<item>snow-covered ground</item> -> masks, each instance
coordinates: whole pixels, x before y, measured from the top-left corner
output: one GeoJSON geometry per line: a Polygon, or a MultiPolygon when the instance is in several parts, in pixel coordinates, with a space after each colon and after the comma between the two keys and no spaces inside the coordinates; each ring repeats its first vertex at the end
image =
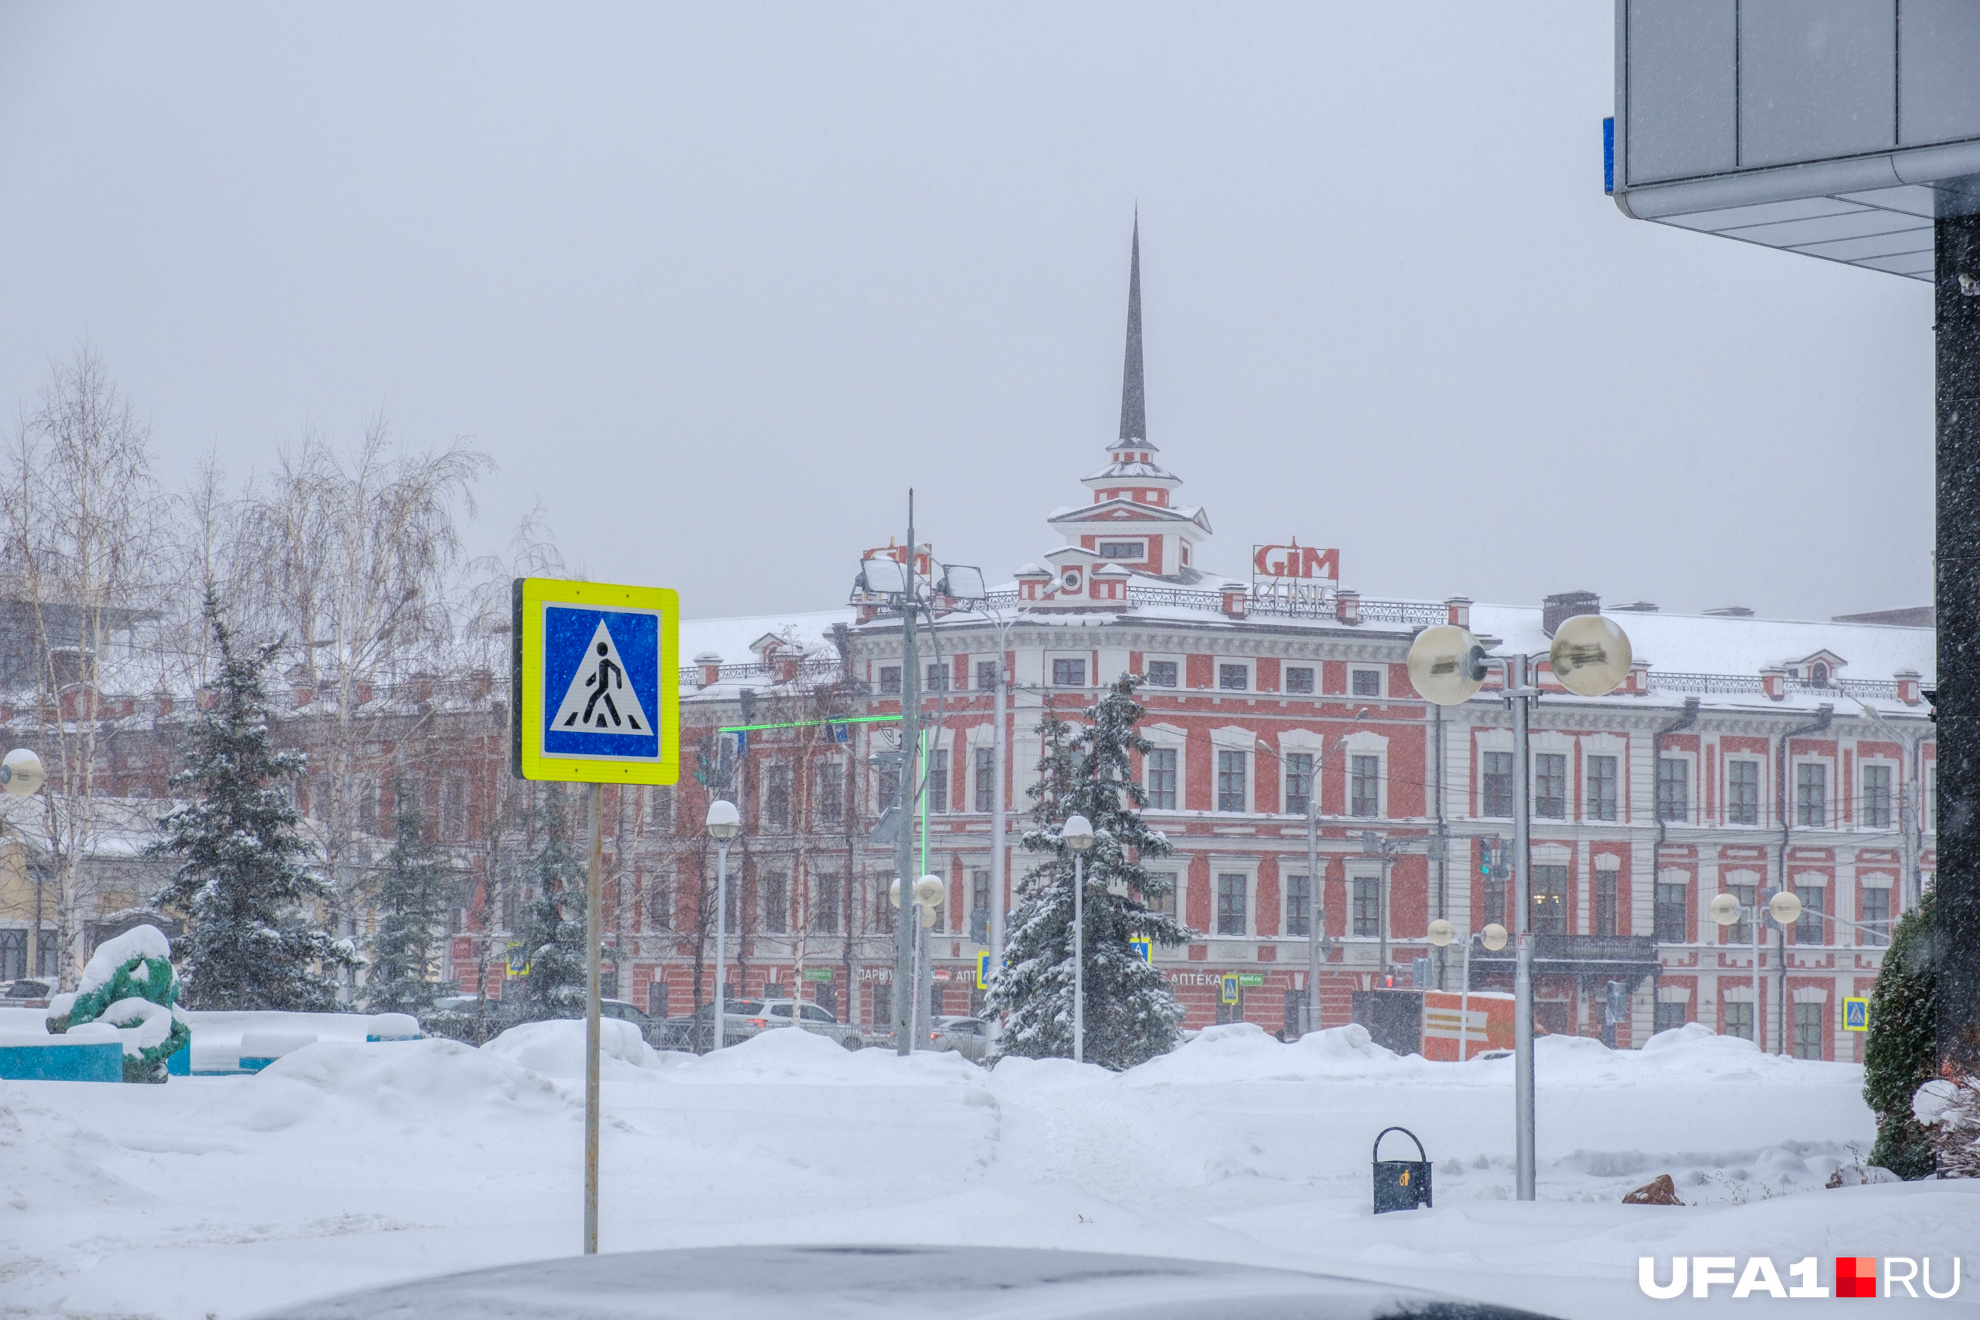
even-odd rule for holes
{"type": "MultiPolygon", "coordinates": [[[[1510,1061],[1434,1064],[1391,1056],[1348,1027],[1285,1045],[1245,1025],[1208,1031],[1173,1054],[1120,1076],[1060,1061],[1009,1060],[988,1072],[951,1055],[853,1054],[800,1031],[773,1032],[710,1058],[655,1054],[635,1039],[614,1039],[604,1070],[602,1249],[770,1242],[980,1243],[1147,1253],[1275,1264],[1399,1282],[1591,1320],[1657,1311],[1636,1285],[1637,1256],[1771,1254],[1777,1262],[1841,1255],[1973,1256],[1980,1229],[1980,1182],[1823,1187],[1873,1137],[1855,1066],[1776,1059],[1694,1027],[1625,1053],[1583,1039],[1544,1039],[1538,1051],[1540,1202],[1512,1201],[1510,1061]],[[1414,1129],[1435,1161],[1435,1210],[1371,1215],[1369,1142],[1389,1123],[1414,1129]],[[1687,1208],[1621,1206],[1620,1196],[1659,1173],[1671,1173],[1687,1208]]],[[[236,1317],[288,1300],[484,1265],[575,1253],[581,1228],[581,1023],[527,1027],[479,1051],[446,1040],[366,1045],[334,1030],[256,1076],[176,1078],[167,1086],[0,1082],[0,1315],[236,1317]]]]}

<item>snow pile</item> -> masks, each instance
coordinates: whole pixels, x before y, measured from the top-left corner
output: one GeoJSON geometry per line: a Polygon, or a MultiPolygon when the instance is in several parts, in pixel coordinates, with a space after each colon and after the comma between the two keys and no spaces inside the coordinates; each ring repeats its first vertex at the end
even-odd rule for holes
{"type": "Polygon", "coordinates": [[[242,1059],[271,1060],[278,1059],[316,1043],[318,1039],[314,1033],[263,1029],[245,1032],[240,1040],[238,1057],[242,1059]]]}
{"type": "Polygon", "coordinates": [[[233,1071],[244,1053],[243,1038],[248,1032],[267,1031],[307,1036],[315,1040],[363,1042],[369,1033],[370,1015],[351,1013],[321,1013],[265,1011],[192,1011],[183,1014],[192,1031],[192,1065],[195,1072],[233,1071]]]}
{"type": "MultiPolygon", "coordinates": [[[[581,1019],[555,1019],[521,1024],[508,1029],[481,1047],[484,1052],[546,1076],[578,1079],[586,1074],[586,1022],[581,1019]]],[[[616,1076],[629,1070],[664,1066],[662,1056],[647,1045],[636,1025],[619,1019],[601,1018],[600,1056],[602,1072],[617,1068],[616,1076]]]]}
{"type": "Polygon", "coordinates": [[[983,1070],[952,1052],[920,1051],[904,1059],[885,1049],[850,1051],[828,1037],[800,1029],[786,1028],[765,1031],[735,1046],[697,1058],[679,1073],[679,1080],[687,1083],[845,1085],[903,1085],[982,1084],[983,1070]]]}
{"type": "Polygon", "coordinates": [[[1458,1080],[1458,1066],[1430,1063],[1416,1056],[1400,1056],[1373,1042],[1365,1027],[1354,1024],[1309,1033],[1288,1045],[1252,1023],[1236,1023],[1207,1028],[1176,1050],[1122,1074],[1130,1084],[1192,1084],[1265,1081],[1413,1079],[1458,1080]]]}
{"type": "Polygon", "coordinates": [[[454,1128],[487,1116],[508,1119],[534,1114],[571,1112],[572,1100],[547,1080],[514,1063],[461,1043],[440,1038],[395,1044],[390,1048],[347,1042],[319,1042],[284,1056],[248,1080],[223,1079],[218,1083],[258,1115],[258,1131],[278,1130],[270,1122],[286,1120],[282,1126],[305,1121],[327,1101],[372,1116],[414,1121],[417,1126],[454,1128]]]}
{"type": "Polygon", "coordinates": [[[418,1019],[409,1013],[376,1013],[367,1020],[366,1029],[367,1040],[388,1041],[416,1039],[422,1034],[418,1019]]]}

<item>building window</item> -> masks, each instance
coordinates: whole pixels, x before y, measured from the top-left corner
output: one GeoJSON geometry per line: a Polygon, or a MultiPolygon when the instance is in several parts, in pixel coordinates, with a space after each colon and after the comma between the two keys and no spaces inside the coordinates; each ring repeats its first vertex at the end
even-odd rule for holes
{"type": "Polygon", "coordinates": [[[1102,559],[1123,560],[1139,560],[1146,557],[1145,543],[1129,541],[1101,541],[1098,545],[1098,554],[1102,559]]]}
{"type": "Polygon", "coordinates": [[[379,789],[375,780],[368,776],[357,776],[352,779],[350,791],[355,809],[357,829],[363,834],[377,836],[379,831],[379,789]]]}
{"type": "Polygon", "coordinates": [[[1149,686],[1176,688],[1179,682],[1178,663],[1174,661],[1158,661],[1146,663],[1146,680],[1149,686]]]}
{"type": "Polygon", "coordinates": [[[1656,806],[1658,819],[1664,821],[1685,821],[1689,813],[1689,762],[1673,758],[1660,758],[1657,765],[1656,780],[1656,806]]]}
{"type": "Polygon", "coordinates": [[[1793,1004],[1794,1024],[1793,1054],[1797,1059],[1818,1060],[1822,1058],[1823,1030],[1826,1005],[1820,1002],[1810,1003],[1798,1003],[1793,1004]]]}
{"type": "Polygon", "coordinates": [[[1726,819],[1729,824],[1756,825],[1760,823],[1760,762],[1751,760],[1734,760],[1726,762],[1727,786],[1726,819]]]}
{"type": "Polygon", "coordinates": [[[1504,866],[1500,866],[1490,875],[1484,877],[1482,918],[1481,925],[1494,923],[1506,925],[1507,878],[1504,866]]]}
{"type": "Polygon", "coordinates": [[[1242,874],[1219,874],[1217,878],[1217,934],[1242,936],[1247,934],[1247,877],[1242,874]]]}
{"type": "Polygon", "coordinates": [[[1303,815],[1309,810],[1314,758],[1313,753],[1289,753],[1284,758],[1283,770],[1285,781],[1285,813],[1303,815]]]}
{"type": "Polygon", "coordinates": [[[673,817],[673,786],[653,786],[648,789],[648,804],[651,824],[664,829],[671,827],[673,817]]]}
{"type": "Polygon", "coordinates": [[[823,822],[836,823],[843,820],[845,804],[845,767],[839,761],[821,763],[818,768],[817,809],[818,819],[823,822]]]}
{"type": "Polygon", "coordinates": [[[1351,695],[1378,697],[1382,694],[1382,673],[1381,669],[1365,668],[1358,668],[1351,671],[1351,695]]]}
{"type": "Polygon", "coordinates": [[[1177,809],[1178,751],[1172,748],[1152,748],[1146,755],[1146,787],[1148,806],[1151,810],[1173,811],[1177,809]]]}
{"type": "Polygon", "coordinates": [[[1753,885],[1726,884],[1725,892],[1732,894],[1741,906],[1738,921],[1721,928],[1725,932],[1722,942],[1736,944],[1751,944],[1753,937],[1751,919],[1755,890],[1753,885]]]}
{"type": "Polygon", "coordinates": [[[657,928],[666,929],[672,928],[674,915],[673,886],[665,875],[655,875],[650,878],[647,888],[647,903],[649,923],[657,928]]]}
{"type": "Polygon", "coordinates": [[[1220,689],[1241,691],[1249,689],[1249,667],[1243,663],[1232,664],[1227,663],[1218,665],[1218,685],[1220,689]]]}
{"type": "Polygon", "coordinates": [[[1825,919],[1827,886],[1809,885],[1796,885],[1795,892],[1802,904],[1802,912],[1795,925],[1795,940],[1797,944],[1818,945],[1828,944],[1828,923],[1825,919]]]}
{"type": "Polygon", "coordinates": [[[978,747],[973,750],[974,772],[974,810],[978,812],[989,812],[993,810],[995,779],[994,747],[978,747]]]}
{"type": "Polygon", "coordinates": [[[1380,878],[1371,877],[1355,877],[1351,880],[1352,900],[1352,934],[1357,937],[1377,938],[1381,935],[1380,912],[1380,878]]]}
{"type": "Polygon", "coordinates": [[[764,876],[760,883],[762,902],[762,930],[769,934],[781,934],[785,932],[788,920],[789,906],[789,893],[787,877],[781,874],[772,873],[764,876]]]}
{"type": "Polygon", "coordinates": [[[763,813],[765,824],[772,827],[788,827],[791,819],[791,770],[787,764],[778,763],[767,766],[764,772],[763,813]]]}
{"type": "Polygon", "coordinates": [[[1655,939],[1661,943],[1681,944],[1690,942],[1687,915],[1687,885],[1661,882],[1655,885],[1654,922],[1655,939]]]}
{"type": "Polygon", "coordinates": [[[900,665],[893,666],[880,666],[879,671],[879,690],[882,695],[900,695],[902,691],[902,673],[900,665]]]}
{"type": "Polygon", "coordinates": [[[1531,868],[1532,875],[1530,892],[1533,911],[1530,929],[1536,934],[1562,935],[1567,933],[1567,867],[1563,865],[1536,865],[1531,868]]]}
{"type": "Polygon", "coordinates": [[[925,692],[940,692],[947,691],[949,687],[949,672],[946,665],[939,662],[928,664],[925,669],[925,692]]]}
{"type": "Polygon", "coordinates": [[[973,941],[987,944],[991,889],[991,878],[989,870],[975,869],[970,872],[970,933],[973,941]]]}
{"type": "Polygon", "coordinates": [[[1687,1001],[1664,1002],[1659,1000],[1654,1007],[1653,1031],[1658,1033],[1679,1028],[1687,1024],[1689,1020],[1687,1001]]]}
{"type": "Polygon", "coordinates": [[[1312,908],[1311,885],[1308,877],[1304,875],[1294,875],[1286,877],[1285,890],[1286,894],[1283,933],[1289,937],[1307,937],[1311,932],[1310,921],[1312,908]]]}
{"type": "Polygon", "coordinates": [[[1246,752],[1221,750],[1217,754],[1217,811],[1240,813],[1247,811],[1246,778],[1246,752]]]}
{"type": "Polygon", "coordinates": [[[878,810],[883,812],[897,803],[899,796],[900,772],[898,764],[887,763],[880,766],[877,772],[876,796],[878,810]]]}
{"type": "Polygon", "coordinates": [[[1284,669],[1284,691],[1290,694],[1313,694],[1316,690],[1314,668],[1289,666],[1284,669]]]}
{"type": "Polygon", "coordinates": [[[1924,773],[1924,781],[1921,799],[1923,824],[1922,829],[1927,832],[1936,832],[1937,810],[1936,785],[1936,763],[1926,766],[1924,773]]]}
{"type": "Polygon", "coordinates": [[[1538,818],[1565,819],[1567,812],[1567,759],[1564,753],[1542,753],[1535,756],[1534,798],[1533,814],[1538,818]]]}
{"type": "Polygon", "coordinates": [[[462,842],[466,839],[468,818],[468,785],[465,775],[449,774],[443,779],[441,797],[440,836],[446,842],[462,842]]]}
{"type": "Polygon", "coordinates": [[[669,1014],[669,987],[665,982],[656,980],[648,984],[647,1009],[649,1016],[657,1020],[664,1020],[669,1014]]]}
{"type": "Polygon", "coordinates": [[[1595,873],[1595,934],[1599,936],[1614,936],[1618,934],[1618,901],[1619,871],[1614,869],[1598,869],[1595,873]]]}
{"type": "Polygon", "coordinates": [[[1750,1002],[1726,1002],[1724,1006],[1725,1020],[1725,1035],[1751,1040],[1754,1038],[1754,1005],[1750,1002]]]}
{"type": "Polygon", "coordinates": [[[1052,661],[1052,682],[1055,687],[1084,687],[1086,682],[1086,662],[1082,659],[1067,659],[1059,658],[1052,661]]]}
{"type": "Polygon", "coordinates": [[[1174,917],[1177,911],[1180,880],[1174,875],[1150,871],[1147,876],[1149,883],[1142,895],[1144,903],[1151,912],[1174,917]]]}
{"type": "Polygon", "coordinates": [[[813,882],[813,899],[811,911],[811,929],[814,933],[835,934],[839,931],[840,915],[841,881],[837,874],[825,873],[815,876],[813,882]]]}
{"type": "Polygon", "coordinates": [[[946,813],[948,809],[949,753],[946,749],[936,748],[928,752],[925,763],[925,788],[928,812],[936,814],[946,813]]]}
{"type": "Polygon", "coordinates": [[[1795,813],[1797,826],[1820,827],[1826,826],[1827,768],[1826,764],[1805,762],[1795,766],[1795,813]]]}
{"type": "Polygon", "coordinates": [[[1482,814],[1488,817],[1511,817],[1513,813],[1514,754],[1510,752],[1486,751],[1482,757],[1482,814]]]}
{"type": "Polygon", "coordinates": [[[1380,815],[1380,758],[1374,755],[1355,755],[1350,758],[1350,814],[1357,817],[1376,817],[1380,815]]]}
{"type": "Polygon", "coordinates": [[[1888,944],[1891,915],[1891,889],[1882,887],[1863,887],[1861,891],[1861,925],[1867,928],[1858,933],[1858,942],[1865,947],[1881,947],[1888,944]]]}
{"type": "Polygon", "coordinates": [[[994,691],[997,685],[999,672],[999,665],[997,661],[978,661],[975,667],[975,683],[978,690],[985,691],[994,691]]]}
{"type": "Polygon", "coordinates": [[[1587,787],[1586,818],[1591,820],[1614,821],[1618,818],[1619,785],[1618,758],[1612,755],[1594,755],[1587,758],[1587,787]]]}
{"type": "Polygon", "coordinates": [[[1884,765],[1865,765],[1861,767],[1862,786],[1861,809],[1858,821],[1867,828],[1887,829],[1891,826],[1892,784],[1891,767],[1884,765]]]}

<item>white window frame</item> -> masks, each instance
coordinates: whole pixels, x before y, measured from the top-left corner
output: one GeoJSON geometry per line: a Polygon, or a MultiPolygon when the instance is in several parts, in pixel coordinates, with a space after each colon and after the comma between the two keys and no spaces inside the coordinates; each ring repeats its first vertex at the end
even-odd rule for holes
{"type": "Polygon", "coordinates": [[[1084,690],[1092,687],[1096,661],[1091,651],[1046,652],[1044,667],[1045,686],[1053,691],[1084,690]],[[1083,682],[1076,688],[1069,685],[1062,685],[1057,682],[1054,671],[1055,661],[1079,661],[1082,666],[1083,682]]]}
{"type": "MultiPolygon", "coordinates": [[[[1377,941],[1380,937],[1381,918],[1384,910],[1380,888],[1382,880],[1383,867],[1381,863],[1351,858],[1346,864],[1344,890],[1344,939],[1377,941]],[[1355,934],[1354,888],[1359,880],[1371,880],[1377,884],[1377,931],[1375,935],[1363,936],[1355,934]]],[[[1391,905],[1387,914],[1392,929],[1394,913],[1391,905]]],[[[1378,974],[1387,970],[1378,968],[1378,974]]],[[[1393,892],[1389,896],[1392,902],[1393,892]]]]}
{"type": "Polygon", "coordinates": [[[1209,868],[1210,878],[1209,938],[1227,940],[1259,938],[1257,895],[1260,858],[1256,855],[1225,855],[1212,855],[1209,868]],[[1245,929],[1241,935],[1224,934],[1217,931],[1220,877],[1224,875],[1242,873],[1246,881],[1245,929]]]}
{"type": "MultiPolygon", "coordinates": [[[[1305,941],[1309,936],[1287,934],[1290,909],[1290,880],[1307,875],[1306,857],[1302,854],[1281,855],[1278,869],[1279,879],[1279,935],[1275,938],[1305,941]]],[[[1309,882],[1309,918],[1317,916],[1319,909],[1317,890],[1309,882]]],[[[1324,876],[1325,861],[1323,857],[1321,867],[1324,876]]]]}
{"type": "Polygon", "coordinates": [[[1787,768],[1788,817],[1793,829],[1836,830],[1842,828],[1837,808],[1840,776],[1837,758],[1818,756],[1804,756],[1798,758],[1790,757],[1787,768]],[[1799,768],[1805,765],[1820,765],[1825,769],[1823,792],[1823,825],[1815,826],[1802,824],[1800,818],[1799,768]]]}
{"type": "Polygon", "coordinates": [[[1316,659],[1282,660],[1280,667],[1280,695],[1297,698],[1311,697],[1317,700],[1323,695],[1324,662],[1316,659]],[[1287,676],[1290,669],[1307,669],[1313,674],[1313,686],[1310,692],[1295,692],[1290,689],[1287,676]]]}
{"type": "MultiPolygon", "coordinates": [[[[1171,812],[1179,814],[1187,810],[1186,780],[1187,776],[1187,734],[1182,728],[1165,724],[1144,725],[1139,732],[1152,748],[1176,751],[1176,795],[1174,808],[1148,808],[1167,814],[1171,812]]],[[[1148,789],[1146,757],[1142,769],[1142,786],[1145,793],[1148,789]]]]}
{"type": "Polygon", "coordinates": [[[1256,814],[1256,800],[1257,788],[1255,733],[1252,729],[1233,726],[1225,726],[1211,730],[1210,739],[1212,744],[1210,794],[1209,806],[1212,813],[1228,816],[1256,814]],[[1240,752],[1246,759],[1245,790],[1245,805],[1242,813],[1224,812],[1219,810],[1217,777],[1219,754],[1226,751],[1240,752]]]}
{"type": "Polygon", "coordinates": [[[1388,666],[1383,664],[1348,663],[1345,684],[1345,695],[1351,698],[1371,695],[1377,699],[1386,699],[1389,694],[1389,673],[1388,666]],[[1371,672],[1377,675],[1377,691],[1373,694],[1362,694],[1355,691],[1355,675],[1362,672],[1371,672]]]}
{"type": "Polygon", "coordinates": [[[1730,828],[1755,829],[1768,827],[1771,809],[1768,799],[1770,788],[1765,757],[1751,752],[1726,752],[1722,749],[1719,758],[1718,822],[1730,828]],[[1756,777],[1756,819],[1752,824],[1731,822],[1729,814],[1730,766],[1735,761],[1753,764],[1759,768],[1756,777]]]}
{"type": "Polygon", "coordinates": [[[1855,765],[1857,794],[1852,806],[1850,829],[1872,829],[1885,833],[1899,831],[1901,824],[1900,807],[1903,781],[1901,763],[1882,755],[1864,756],[1859,753],[1855,765]],[[1890,777],[1889,825],[1881,827],[1866,826],[1863,821],[1863,792],[1864,772],[1869,768],[1880,768],[1888,770],[1890,777]]]}
{"type": "Polygon", "coordinates": [[[1256,660],[1239,657],[1213,656],[1212,693],[1220,695],[1253,696],[1257,694],[1256,660]],[[1222,686],[1223,670],[1227,666],[1244,668],[1247,685],[1242,689],[1229,689],[1222,686]]]}
{"type": "Polygon", "coordinates": [[[1627,739],[1615,734],[1600,734],[1579,738],[1580,764],[1578,770],[1571,767],[1570,776],[1571,784],[1578,778],[1578,793],[1570,811],[1570,820],[1584,820],[1600,825],[1623,825],[1629,818],[1626,787],[1628,782],[1627,739]],[[1591,757],[1606,756],[1614,759],[1616,766],[1616,813],[1613,820],[1603,820],[1589,814],[1592,797],[1591,757]]]}
{"type": "Polygon", "coordinates": [[[1391,820],[1389,793],[1389,738],[1368,730],[1357,730],[1346,737],[1338,754],[1343,772],[1343,813],[1352,817],[1352,780],[1353,758],[1357,755],[1374,755],[1377,759],[1377,814],[1373,817],[1353,817],[1357,819],[1391,820]]]}
{"type": "Polygon", "coordinates": [[[1187,657],[1181,654],[1155,653],[1143,652],[1141,673],[1145,676],[1151,664],[1158,662],[1174,663],[1176,672],[1176,683],[1174,687],[1167,687],[1150,683],[1145,685],[1147,690],[1153,692],[1180,692],[1186,690],[1187,680],[1187,657]]]}

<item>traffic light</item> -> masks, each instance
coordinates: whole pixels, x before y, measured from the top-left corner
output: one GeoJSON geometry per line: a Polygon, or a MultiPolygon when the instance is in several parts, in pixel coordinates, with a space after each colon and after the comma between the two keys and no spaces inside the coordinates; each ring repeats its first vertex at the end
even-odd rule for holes
{"type": "Polygon", "coordinates": [[[1480,875],[1490,878],[1494,873],[1497,862],[1495,855],[1495,839],[1482,839],[1480,843],[1480,875]]]}

